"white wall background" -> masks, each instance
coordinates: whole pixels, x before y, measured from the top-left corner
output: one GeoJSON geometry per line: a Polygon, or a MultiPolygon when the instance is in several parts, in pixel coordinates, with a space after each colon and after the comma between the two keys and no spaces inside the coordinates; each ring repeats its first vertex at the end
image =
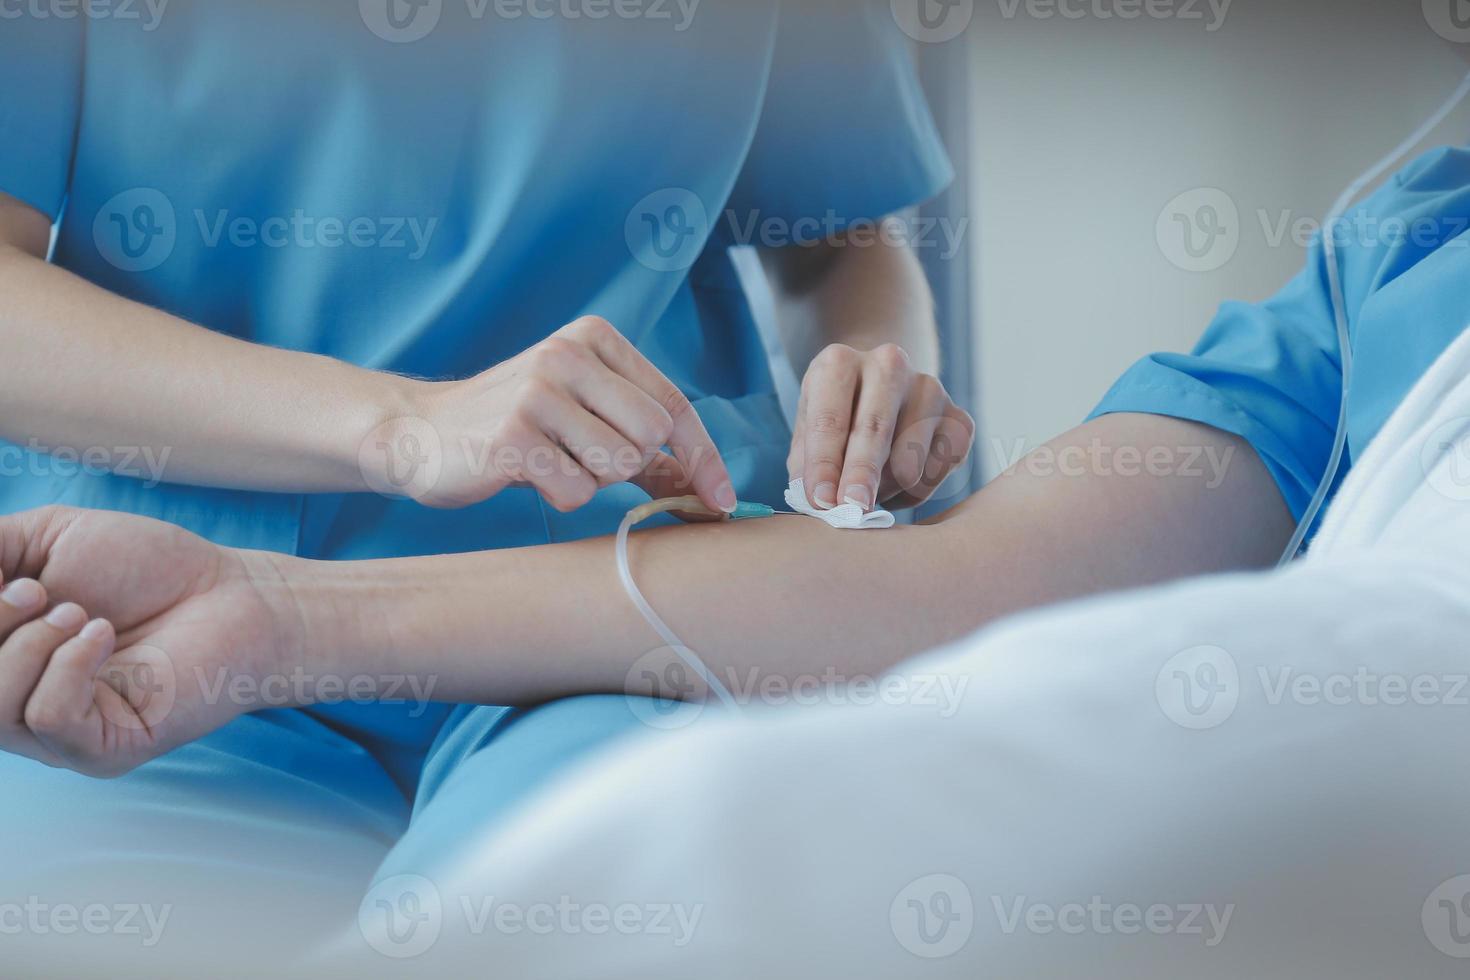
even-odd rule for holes
{"type": "MultiPolygon", "coordinates": [[[[1273,246],[1260,216],[1274,229],[1283,215],[1320,219],[1342,187],[1412,131],[1442,100],[1470,65],[1429,28],[1420,0],[1234,0],[1220,29],[1211,34],[1202,21],[1037,18],[1010,0],[979,0],[970,30],[975,145],[972,189],[981,426],[979,450],[986,477],[996,475],[1019,441],[1030,448],[1078,422],[1133,359],[1156,349],[1190,349],[1222,300],[1267,298],[1301,266],[1302,250],[1290,239],[1273,246]],[[1174,196],[1202,186],[1224,189],[1240,210],[1239,246],[1230,262],[1212,272],[1178,269],[1157,242],[1156,221],[1174,196]]],[[[1460,142],[1470,136],[1470,111],[1462,107],[1433,142],[1460,142]]],[[[1071,10],[1113,5],[1114,0],[1070,0],[1071,10]]]]}

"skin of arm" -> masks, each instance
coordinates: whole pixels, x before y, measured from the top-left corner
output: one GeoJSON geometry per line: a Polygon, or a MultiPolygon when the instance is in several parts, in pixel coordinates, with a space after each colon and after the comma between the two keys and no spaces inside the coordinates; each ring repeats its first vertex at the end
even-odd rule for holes
{"type": "Polygon", "coordinates": [[[762,262],[776,297],[778,328],[788,357],[795,366],[807,366],[828,345],[842,343],[859,350],[870,350],[891,342],[905,349],[915,370],[936,375],[940,367],[940,353],[931,292],[921,266],[910,248],[887,241],[881,231],[893,225],[884,221],[867,242],[843,236],[829,242],[760,251],[762,262]]]}
{"type": "MultiPolygon", "coordinates": [[[[1205,426],[1163,417],[1115,414],[1087,423],[1029,457],[973,497],[927,525],[876,532],[835,531],[815,521],[786,517],[743,523],[661,529],[635,535],[630,555],[641,589],[669,624],[722,678],[755,670],[763,677],[874,676],[909,656],[960,637],[1002,616],[1038,605],[1199,574],[1270,567],[1292,531],[1291,517],[1265,466],[1242,440],[1205,426]],[[1133,452],[1157,465],[1131,475],[1133,452]]],[[[436,678],[439,698],[486,703],[527,703],[575,693],[624,692],[630,665],[662,644],[630,604],[618,582],[610,540],[596,540],[469,555],[330,564],[278,558],[280,595],[288,595],[296,653],[316,672],[387,674],[405,670],[436,678]]]]}
{"type": "MultiPolygon", "coordinates": [[[[254,710],[330,702],[403,699],[406,685],[420,700],[522,705],[583,693],[653,693],[637,682],[662,645],[622,591],[609,538],[478,554],[332,564],[223,548],[169,524],[127,514],[53,507],[0,518],[0,748],[93,775],[118,775],[254,710]]],[[[932,524],[874,532],[833,530],[820,522],[794,517],[652,530],[635,536],[630,554],[644,595],[731,690],[759,694],[771,680],[806,687],[861,680],[1009,613],[1055,601],[1207,572],[1267,567],[1291,532],[1291,518],[1263,464],[1239,440],[1203,426],[1163,418],[1121,415],[1094,420],[1044,448],[932,524]]],[[[687,685],[662,696],[699,697],[687,685]]]]}
{"type": "Polygon", "coordinates": [[[686,397],[607,322],[589,315],[565,326],[532,348],[471,378],[433,383],[360,368],[332,358],[253,344],[212,331],[110,292],[45,261],[51,223],[27,205],[0,194],[0,343],[8,352],[0,368],[0,438],[42,450],[73,449],[91,466],[117,468],[145,453],[153,480],[239,489],[305,493],[374,491],[410,497],[431,507],[453,508],[476,504],[512,484],[531,485],[558,510],[575,510],[601,487],[632,480],[653,492],[695,493],[712,509],[730,510],[736,501],[724,462],[686,397]],[[422,482],[396,482],[393,448],[405,437],[440,448],[442,467],[414,467],[422,482]]]}
{"type": "Polygon", "coordinates": [[[8,352],[0,392],[0,436],[20,444],[35,438],[42,448],[66,447],[111,457],[104,465],[120,465],[125,450],[136,446],[167,454],[168,478],[175,482],[243,488],[312,491],[367,489],[356,452],[360,440],[386,420],[410,414],[409,382],[328,358],[254,345],[213,332],[111,293],[45,261],[51,223],[39,212],[0,194],[0,295],[7,297],[0,315],[0,335],[8,352]]]}

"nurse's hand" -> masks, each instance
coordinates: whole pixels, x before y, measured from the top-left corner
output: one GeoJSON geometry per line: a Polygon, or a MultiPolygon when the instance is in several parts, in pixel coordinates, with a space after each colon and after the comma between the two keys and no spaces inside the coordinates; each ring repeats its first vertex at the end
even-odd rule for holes
{"type": "Polygon", "coordinates": [[[223,549],[174,526],[131,515],[49,508],[0,518],[0,749],[94,776],[115,777],[260,707],[265,678],[289,676],[280,666],[291,649],[284,633],[282,607],[266,600],[271,576],[266,556],[223,549]]]}
{"type": "Polygon", "coordinates": [[[437,441],[443,465],[426,469],[422,480],[407,493],[426,505],[450,509],[479,503],[511,485],[531,485],[553,506],[564,513],[585,505],[599,488],[632,481],[656,497],[696,494],[711,509],[732,511],[737,501],[726,466],[688,398],[606,320],[585,316],[519,355],[469,380],[427,385],[420,415],[430,426],[416,438],[410,427],[393,438],[414,438],[418,446],[437,441]]]}
{"type": "Polygon", "coordinates": [[[865,352],[836,343],[817,354],[803,381],[788,469],[791,476],[803,478],[810,502],[818,508],[830,508],[845,500],[870,509],[877,503],[894,510],[911,507],[928,500],[947,476],[967,459],[975,432],[975,421],[953,402],[937,377],[915,371],[903,349],[890,343],[865,352]]]}

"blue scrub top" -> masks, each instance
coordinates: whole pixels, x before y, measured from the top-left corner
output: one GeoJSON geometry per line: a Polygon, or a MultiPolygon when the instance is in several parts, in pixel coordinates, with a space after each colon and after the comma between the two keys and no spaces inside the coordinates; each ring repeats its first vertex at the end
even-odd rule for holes
{"type": "MultiPolygon", "coordinates": [[[[107,289],[235,337],[427,378],[465,377],[511,357],[584,313],[606,316],[691,398],[726,458],[742,497],[779,500],[789,434],[729,249],[756,228],[834,228],[887,215],[933,195],[953,177],[913,71],[909,48],[885,2],[732,0],[635,5],[646,17],[617,16],[627,5],[586,5],[613,16],[536,16],[549,5],[390,0],[172,0],[155,20],[149,4],[62,19],[44,5],[0,3],[0,189],[58,220],[54,262],[107,289]]],[[[54,502],[135,512],[178,523],[223,544],[340,560],[479,550],[609,533],[642,492],[617,486],[574,515],[557,514],[529,490],[510,490],[477,507],[446,513],[368,494],[307,496],[199,489],[14,459],[14,447],[0,446],[12,460],[0,485],[0,514],[54,502]]]]}
{"type": "MultiPolygon", "coordinates": [[[[1191,354],[1154,354],[1135,365],[1109,391],[1091,417],[1119,411],[1161,414],[1201,422],[1244,438],[1263,459],[1295,516],[1300,519],[1323,476],[1335,437],[1342,389],[1341,359],[1320,238],[1311,249],[1306,267],[1281,293],[1263,304],[1226,303],[1191,354]]],[[[1348,417],[1348,444],[1341,479],[1422,374],[1470,323],[1470,150],[1447,147],[1422,156],[1346,217],[1335,235],[1354,359],[1348,417]]]]}

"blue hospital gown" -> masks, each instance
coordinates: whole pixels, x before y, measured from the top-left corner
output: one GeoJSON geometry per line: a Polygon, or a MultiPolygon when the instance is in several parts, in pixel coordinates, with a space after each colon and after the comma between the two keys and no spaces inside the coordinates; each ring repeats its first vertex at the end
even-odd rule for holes
{"type": "MultiPolygon", "coordinates": [[[[1138,362],[1107,393],[1092,416],[1118,412],[1162,414],[1204,423],[1244,438],[1263,459],[1293,514],[1300,519],[1324,474],[1335,436],[1342,390],[1341,359],[1320,238],[1310,250],[1304,270],[1275,297],[1261,304],[1225,303],[1191,354],[1157,353],[1138,362]]],[[[1470,150],[1436,149],[1412,163],[1343,220],[1335,235],[1355,363],[1349,398],[1347,451],[1339,482],[1420,376],[1470,323],[1470,150]]]]}

